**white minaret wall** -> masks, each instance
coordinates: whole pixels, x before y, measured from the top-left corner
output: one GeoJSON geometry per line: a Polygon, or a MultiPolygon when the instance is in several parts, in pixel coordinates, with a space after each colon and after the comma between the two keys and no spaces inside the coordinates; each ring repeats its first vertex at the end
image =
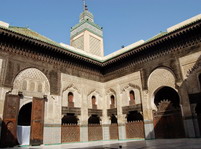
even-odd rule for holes
{"type": "Polygon", "coordinates": [[[84,31],[78,35],[71,39],[70,44],[72,46],[76,48],[81,49],[91,54],[92,54],[103,57],[104,55],[103,42],[103,38],[100,37],[87,30],[84,31]]]}
{"type": "Polygon", "coordinates": [[[75,25],[71,30],[71,34],[70,45],[78,49],[80,49],[88,53],[98,56],[103,57],[104,55],[103,41],[102,34],[103,36],[102,28],[98,26],[98,25],[94,23],[94,19],[93,14],[89,12],[86,6],[84,6],[85,10],[81,13],[80,17],[79,24],[75,25]]]}

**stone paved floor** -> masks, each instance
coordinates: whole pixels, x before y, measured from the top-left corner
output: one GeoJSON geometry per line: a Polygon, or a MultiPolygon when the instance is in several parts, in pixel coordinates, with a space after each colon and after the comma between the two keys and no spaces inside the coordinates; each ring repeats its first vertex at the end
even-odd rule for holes
{"type": "Polygon", "coordinates": [[[48,145],[24,147],[16,147],[11,149],[72,149],[76,149],[80,148],[85,149],[127,149],[201,149],[201,138],[197,139],[166,139],[150,140],[132,141],[134,140],[126,141],[98,141],[82,143],[73,143],[57,145],[48,145]]]}

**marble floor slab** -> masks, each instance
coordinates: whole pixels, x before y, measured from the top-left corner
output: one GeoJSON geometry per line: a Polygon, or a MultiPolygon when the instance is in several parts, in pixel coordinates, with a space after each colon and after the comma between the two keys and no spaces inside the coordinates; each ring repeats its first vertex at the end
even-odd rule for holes
{"type": "MultiPolygon", "coordinates": [[[[99,141],[80,143],[71,143],[55,145],[49,145],[33,146],[15,147],[11,149],[80,149],[78,148],[87,149],[201,149],[201,138],[197,138],[199,139],[167,139],[147,140],[139,140],[119,141],[99,141]]],[[[10,149],[12,148],[8,148],[6,149],[10,149]]]]}

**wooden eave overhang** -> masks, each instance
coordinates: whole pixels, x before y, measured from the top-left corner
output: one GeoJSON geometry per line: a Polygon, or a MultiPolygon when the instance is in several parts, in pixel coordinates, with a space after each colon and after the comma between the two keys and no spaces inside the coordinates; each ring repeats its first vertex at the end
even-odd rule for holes
{"type": "Polygon", "coordinates": [[[22,34],[17,33],[3,28],[0,28],[0,33],[1,35],[16,39],[20,40],[18,41],[23,41],[31,44],[34,45],[42,47],[44,47],[50,51],[48,52],[52,52],[57,53],[64,55],[67,58],[71,57],[71,58],[76,60],[76,59],[80,61],[94,65],[98,67],[101,67],[102,65],[102,63],[92,59],[86,57],[73,52],[67,50],[57,46],[50,43],[44,42],[40,40],[32,38],[33,37],[28,37],[22,34]]]}
{"type": "MultiPolygon", "coordinates": [[[[172,39],[179,38],[181,41],[182,39],[180,37],[196,29],[197,29],[200,31],[195,33],[201,35],[201,20],[199,20],[197,21],[192,23],[178,29],[172,32],[166,34],[160,37],[150,41],[146,42],[143,44],[131,50],[124,53],[104,62],[103,63],[103,67],[117,63],[119,61],[121,61],[127,59],[127,57],[131,57],[135,58],[135,55],[140,52],[145,51],[147,51],[148,52],[151,48],[156,46],[160,44],[162,44],[167,41],[171,41],[172,39]]],[[[183,40],[185,40],[184,38],[183,40]]]]}
{"type": "MultiPolygon", "coordinates": [[[[180,40],[189,40],[182,37],[192,32],[196,35],[194,36],[199,36],[199,40],[200,40],[201,32],[201,20],[198,20],[180,28],[155,39],[148,41],[141,45],[117,56],[107,60],[105,60],[102,62],[79,54],[63,48],[57,45],[56,45],[49,43],[30,37],[15,32],[7,29],[5,28],[0,28],[0,35],[2,35],[8,37],[12,39],[17,39],[24,42],[29,43],[30,45],[34,45],[42,48],[38,51],[45,49],[49,51],[44,52],[47,54],[51,53],[55,54],[62,55],[62,58],[68,60],[69,58],[78,63],[81,65],[87,65],[88,67],[92,67],[98,69],[102,74],[106,74],[108,69],[119,64],[130,61],[128,60],[130,59],[134,59],[139,58],[139,54],[142,53],[147,53],[151,52],[150,50],[158,46],[159,47],[164,44],[164,46],[168,43],[173,43],[173,40],[177,38],[180,40]]],[[[143,59],[143,56],[142,58],[139,59],[143,59]]]]}

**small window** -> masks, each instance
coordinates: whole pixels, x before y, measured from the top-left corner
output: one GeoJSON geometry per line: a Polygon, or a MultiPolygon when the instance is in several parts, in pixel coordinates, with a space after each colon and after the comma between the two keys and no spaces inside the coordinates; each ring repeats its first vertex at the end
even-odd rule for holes
{"type": "Polygon", "coordinates": [[[94,96],[92,96],[92,105],[96,105],[96,97],[94,96]]]}
{"type": "Polygon", "coordinates": [[[131,90],[130,93],[130,100],[135,100],[135,95],[133,90],[131,90]]]}
{"type": "Polygon", "coordinates": [[[135,94],[133,90],[131,90],[129,94],[130,96],[129,106],[130,105],[134,105],[135,103],[135,94]]]}
{"type": "Polygon", "coordinates": [[[115,99],[113,95],[111,95],[111,104],[115,105],[113,104],[115,104],[115,99]]]}
{"type": "Polygon", "coordinates": [[[115,108],[115,99],[114,95],[111,95],[110,100],[111,98],[111,103],[110,108],[115,108]]]}
{"type": "Polygon", "coordinates": [[[74,93],[70,92],[68,94],[68,102],[71,103],[73,102],[73,94],[74,93]]]}
{"type": "Polygon", "coordinates": [[[97,109],[96,101],[96,97],[94,96],[92,96],[92,109],[97,109]]]}

